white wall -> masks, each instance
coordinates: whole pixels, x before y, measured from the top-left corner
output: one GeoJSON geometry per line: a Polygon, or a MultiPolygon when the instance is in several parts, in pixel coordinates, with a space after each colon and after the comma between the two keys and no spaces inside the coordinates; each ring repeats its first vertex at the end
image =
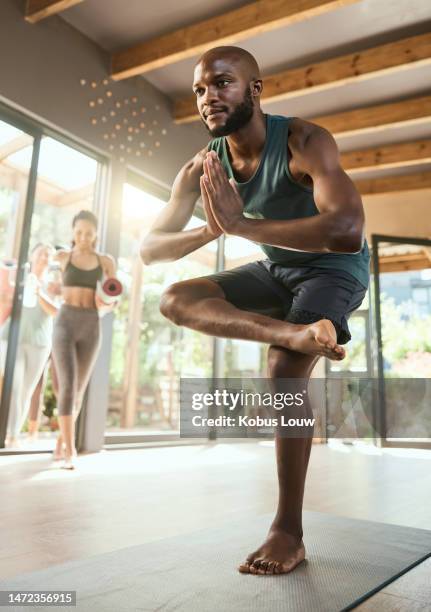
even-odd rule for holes
{"type": "Polygon", "coordinates": [[[370,240],[370,234],[384,234],[396,236],[405,236],[431,239],[431,189],[415,190],[395,193],[364,196],[363,201],[366,218],[366,227],[367,239],[370,240]]]}
{"type": "MultiPolygon", "coordinates": [[[[131,144],[132,154],[122,153],[126,161],[169,185],[181,165],[209,141],[204,127],[198,124],[177,126],[172,122],[169,100],[141,77],[119,82],[110,81],[108,87],[100,84],[109,74],[109,56],[91,41],[56,15],[34,25],[26,23],[23,16],[24,4],[21,0],[0,0],[0,97],[56,126],[76,137],[107,152],[109,144],[117,144],[127,128],[123,125],[115,140],[104,140],[103,133],[112,132],[115,119],[109,117],[110,123],[103,124],[100,120],[101,114],[117,100],[137,98],[136,107],[148,109],[142,117],[148,127],[142,132],[146,145],[145,154],[138,158],[135,154],[137,141],[131,144]],[[104,104],[93,109],[89,107],[89,101],[98,97],[104,98],[104,104]],[[99,84],[96,89],[79,84],[81,79],[99,84]],[[90,120],[94,116],[99,117],[98,126],[93,126],[90,120]],[[109,100],[105,94],[108,88],[113,93],[109,100]],[[146,154],[150,147],[154,154],[150,159],[146,154]],[[162,144],[158,149],[154,145],[156,139],[162,144]],[[167,130],[166,136],[161,134],[162,128],[167,130]],[[151,137],[148,133],[149,128],[155,133],[151,137]],[[158,122],[157,126],[151,125],[154,120],[158,122]]],[[[139,117],[133,119],[130,114],[131,104],[118,112],[121,118],[127,115],[132,125],[137,126],[139,117]]]]}

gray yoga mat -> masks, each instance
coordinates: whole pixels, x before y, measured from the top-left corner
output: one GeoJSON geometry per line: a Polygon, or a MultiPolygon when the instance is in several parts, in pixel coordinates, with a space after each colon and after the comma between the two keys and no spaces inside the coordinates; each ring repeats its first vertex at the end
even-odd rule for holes
{"type": "MultiPolygon", "coordinates": [[[[264,576],[244,575],[236,572],[236,566],[261,543],[271,521],[272,516],[248,517],[222,526],[120,550],[26,574],[0,583],[0,589],[77,590],[77,611],[82,612],[129,612],[133,611],[194,612],[335,612],[352,608],[431,554],[431,531],[346,518],[322,513],[304,512],[304,529],[308,560],[291,573],[283,576],[264,576]]],[[[29,612],[29,606],[12,609],[29,612]]],[[[50,610],[67,610],[54,605],[50,610]]]]}

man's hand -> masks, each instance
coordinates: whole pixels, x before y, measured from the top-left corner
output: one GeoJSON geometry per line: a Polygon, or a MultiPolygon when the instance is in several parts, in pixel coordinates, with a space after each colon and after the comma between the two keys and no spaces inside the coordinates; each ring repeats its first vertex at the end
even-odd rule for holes
{"type": "Polygon", "coordinates": [[[200,176],[200,185],[202,201],[207,224],[207,229],[208,235],[215,239],[219,237],[223,232],[214,217],[210,204],[208,194],[206,189],[204,180],[204,176],[200,176]]]}
{"type": "Polygon", "coordinates": [[[234,234],[237,227],[244,219],[243,211],[244,205],[242,200],[236,188],[233,180],[228,180],[227,176],[217,156],[214,152],[209,152],[206,157],[203,164],[204,171],[203,182],[206,192],[212,213],[219,227],[226,233],[234,234]]]}

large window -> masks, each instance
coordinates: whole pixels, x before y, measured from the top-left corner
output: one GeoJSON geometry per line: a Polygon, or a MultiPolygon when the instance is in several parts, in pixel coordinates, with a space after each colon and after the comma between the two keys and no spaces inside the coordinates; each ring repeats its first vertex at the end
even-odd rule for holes
{"type": "MultiPolygon", "coordinates": [[[[52,448],[57,425],[55,388],[50,361],[51,326],[44,327],[43,334],[34,329],[34,321],[39,320],[31,314],[37,306],[36,285],[41,284],[42,290],[49,293],[55,285],[58,291],[59,270],[52,258],[56,248],[70,248],[72,218],[81,209],[95,209],[96,185],[100,164],[97,159],[57,139],[54,134],[42,136],[43,129],[35,124],[25,123],[32,135],[0,120],[0,279],[1,287],[0,318],[0,387],[3,391],[0,418],[9,448],[52,448]],[[37,263],[33,255],[40,248],[40,242],[44,245],[37,263]],[[15,287],[23,287],[13,304],[15,287]],[[29,437],[29,418],[32,424],[33,437],[29,437]],[[16,283],[17,274],[22,276],[21,283],[16,283]],[[35,363],[36,355],[40,355],[40,363],[35,363]],[[33,147],[36,140],[39,147],[33,147]]],[[[59,297],[54,292],[51,297],[55,300],[59,297]]]]}
{"type": "MultiPolygon", "coordinates": [[[[171,263],[162,263],[144,267],[139,258],[140,239],[166,204],[166,202],[131,184],[125,184],[123,193],[121,234],[118,275],[124,286],[124,294],[115,316],[112,354],[110,370],[110,394],[107,427],[108,433],[134,431],[161,434],[178,430],[179,424],[179,377],[212,377],[213,338],[170,323],[159,312],[160,297],[165,288],[174,282],[215,272],[217,245],[215,241],[182,259],[171,263]]],[[[200,219],[193,216],[186,229],[203,225],[200,219]]]]}
{"type": "Polygon", "coordinates": [[[16,285],[15,281],[20,247],[20,239],[23,225],[33,146],[33,137],[13,126],[0,120],[0,398],[2,394],[9,337],[7,324],[11,316],[12,306],[16,285]],[[28,149],[28,154],[21,164],[16,164],[16,157],[23,149],[28,149]]]}
{"type": "Polygon", "coordinates": [[[38,170],[38,178],[34,211],[32,219],[30,248],[34,247],[34,242],[47,242],[54,245],[70,247],[71,235],[71,227],[73,216],[82,209],[95,210],[95,196],[98,165],[96,160],[51,138],[42,139],[38,170]]]}

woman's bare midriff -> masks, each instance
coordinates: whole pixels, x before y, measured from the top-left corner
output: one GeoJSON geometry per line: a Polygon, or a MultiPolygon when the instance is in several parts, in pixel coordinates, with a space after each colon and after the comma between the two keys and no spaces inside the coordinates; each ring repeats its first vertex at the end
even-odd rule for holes
{"type": "Polygon", "coordinates": [[[68,305],[77,307],[86,308],[91,308],[96,309],[95,300],[95,293],[94,289],[81,287],[63,287],[62,294],[64,299],[64,303],[68,305]]]}

